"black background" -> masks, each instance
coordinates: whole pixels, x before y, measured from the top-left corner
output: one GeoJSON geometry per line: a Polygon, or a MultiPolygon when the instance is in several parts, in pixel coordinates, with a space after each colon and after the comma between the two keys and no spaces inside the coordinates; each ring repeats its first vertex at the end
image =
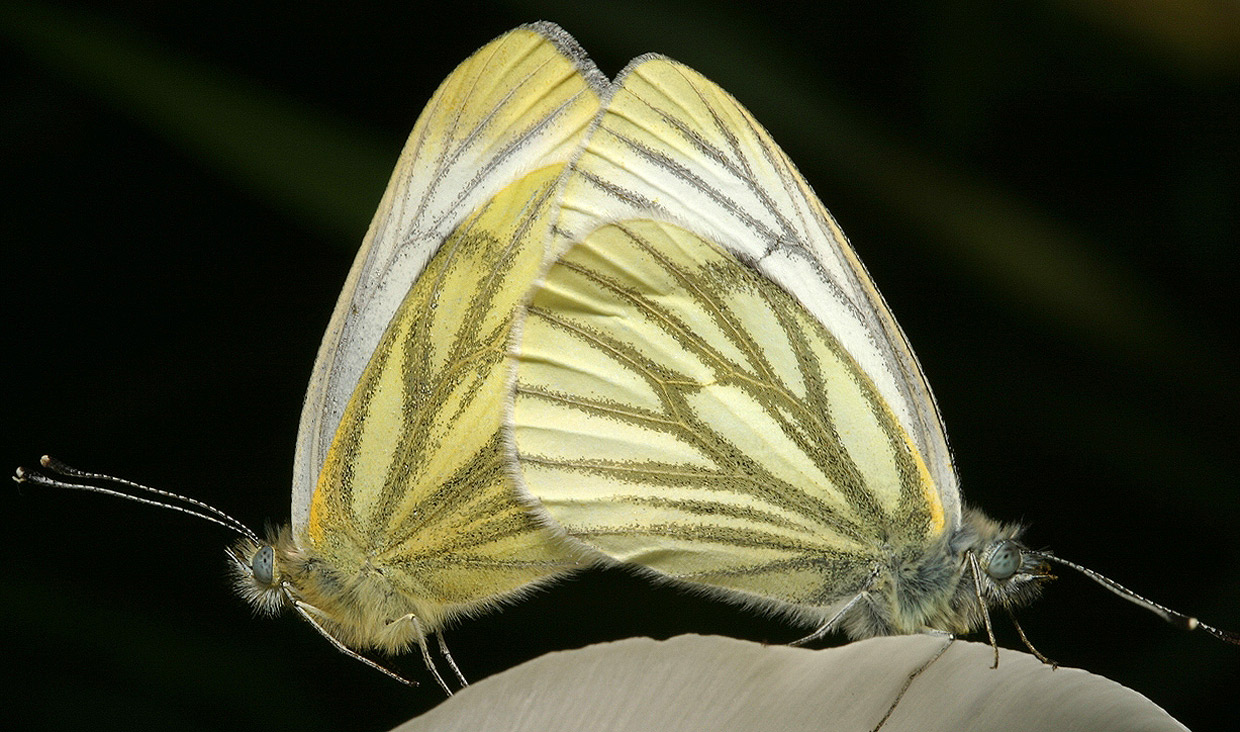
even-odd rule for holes
{"type": "MultiPolygon", "coordinates": [[[[611,76],[636,54],[657,50],[696,68],[737,96],[786,148],[847,232],[913,342],[945,414],[967,499],[997,518],[1031,522],[1029,539],[1220,626],[1240,628],[1237,511],[1236,279],[1240,220],[1240,18],[1222,3],[924,2],[824,2],[799,12],[768,3],[731,7],[691,1],[661,3],[456,3],[451,11],[359,4],[319,10],[300,3],[120,3],[16,4],[0,11],[1,228],[4,246],[2,460],[29,465],[42,453],[199,497],[254,525],[288,519],[289,476],[301,400],[320,335],[404,138],[436,84],[480,44],[524,21],[560,22],[611,76]]],[[[98,497],[13,486],[2,492],[5,554],[0,582],[5,666],[19,675],[3,715],[47,730],[100,722],[193,729],[386,729],[441,701],[433,683],[410,692],[340,655],[296,619],[254,620],[225,583],[224,531],[168,513],[98,497]]],[[[1234,715],[1240,652],[1199,634],[1182,634],[1079,577],[1064,577],[1019,617],[1043,652],[1138,689],[1194,729],[1219,728],[1234,715]]],[[[621,637],[699,632],[786,643],[799,629],[610,572],[598,572],[447,632],[465,674],[476,680],[543,653],[621,637]]],[[[418,657],[393,662],[406,675],[427,680],[418,657]]],[[[1001,619],[1001,642],[1019,644],[1001,619]]]]}

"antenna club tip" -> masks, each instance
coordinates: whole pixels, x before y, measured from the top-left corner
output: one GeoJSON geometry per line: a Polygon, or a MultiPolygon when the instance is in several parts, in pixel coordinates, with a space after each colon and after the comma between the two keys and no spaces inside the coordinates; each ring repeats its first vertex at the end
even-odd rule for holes
{"type": "Polygon", "coordinates": [[[44,467],[50,467],[54,461],[54,458],[47,454],[41,456],[39,460],[40,464],[44,467]]]}
{"type": "Polygon", "coordinates": [[[1200,622],[1197,618],[1193,617],[1187,617],[1184,622],[1185,628],[1190,631],[1195,630],[1200,626],[1200,622]]]}

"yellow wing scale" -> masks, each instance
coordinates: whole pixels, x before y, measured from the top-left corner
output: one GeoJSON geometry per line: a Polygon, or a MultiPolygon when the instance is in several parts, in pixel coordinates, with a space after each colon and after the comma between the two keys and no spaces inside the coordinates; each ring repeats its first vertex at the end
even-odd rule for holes
{"type": "Polygon", "coordinates": [[[687,69],[655,57],[633,64],[597,117],[600,83],[569,41],[544,28],[510,33],[474,55],[437,92],[415,129],[341,298],[312,382],[298,459],[301,470],[323,457],[301,535],[294,502],[294,548],[285,547],[286,569],[332,634],[351,645],[397,649],[424,640],[454,617],[488,607],[578,566],[578,553],[523,508],[508,470],[504,429],[508,336],[524,296],[535,288],[521,336],[513,431],[525,485],[567,533],[602,554],[785,611],[813,615],[864,590],[888,545],[927,547],[959,522],[958,494],[931,398],[897,327],[826,211],[764,131],[727,94],[687,69]],[[553,262],[543,285],[533,288],[544,265],[553,262]]]}
{"type": "Polygon", "coordinates": [[[899,331],[830,217],[768,135],[724,92],[687,69],[654,56],[634,63],[610,92],[573,43],[551,26],[538,26],[505,35],[470,58],[437,91],[412,134],[338,304],[308,395],[298,456],[299,472],[317,468],[312,494],[295,492],[292,540],[277,547],[298,592],[330,633],[349,645],[396,650],[425,640],[455,617],[489,607],[579,566],[585,548],[794,614],[818,613],[865,589],[886,545],[929,546],[958,522],[958,498],[932,401],[899,331]],[[534,289],[519,341],[520,363],[511,420],[524,484],[542,502],[551,525],[531,515],[512,480],[505,426],[511,363],[507,351],[516,312],[534,289]],[[555,526],[584,543],[565,542],[555,526]]]}

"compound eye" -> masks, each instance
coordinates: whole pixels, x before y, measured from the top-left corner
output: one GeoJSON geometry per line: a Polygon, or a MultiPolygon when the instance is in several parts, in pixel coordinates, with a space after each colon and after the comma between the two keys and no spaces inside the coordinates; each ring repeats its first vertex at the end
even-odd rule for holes
{"type": "Polygon", "coordinates": [[[990,554],[986,568],[986,573],[995,580],[1005,580],[1010,578],[1016,573],[1020,566],[1022,558],[1020,548],[1012,542],[1004,541],[998,544],[990,554]]]}
{"type": "Polygon", "coordinates": [[[274,576],[274,551],[272,547],[268,546],[263,546],[256,552],[251,561],[251,569],[254,579],[262,585],[269,586],[273,584],[274,576]]]}

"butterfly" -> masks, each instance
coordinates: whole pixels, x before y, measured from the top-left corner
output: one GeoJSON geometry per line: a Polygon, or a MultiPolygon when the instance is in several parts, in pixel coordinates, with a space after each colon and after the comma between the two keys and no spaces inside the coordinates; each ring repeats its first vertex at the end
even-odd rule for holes
{"type": "Polygon", "coordinates": [[[1148,600],[1087,568],[1022,544],[1022,526],[998,522],[965,504],[934,395],[907,340],[845,236],[797,169],[750,113],[726,92],[693,70],[657,54],[638,57],[621,73],[564,186],[553,246],[557,256],[524,310],[510,424],[520,488],[545,521],[589,552],[719,598],[787,617],[814,630],[802,643],[840,629],[852,638],[936,631],[962,635],[985,626],[998,659],[989,610],[1020,607],[1038,597],[1053,564],[1070,567],[1180,627],[1204,629],[1224,641],[1240,642],[1239,637],[1148,600]]]}
{"type": "Polygon", "coordinates": [[[509,377],[508,340],[516,308],[543,266],[544,250],[562,174],[595,117],[606,82],[569,35],[549,23],[519,27],[486,45],[459,66],[436,91],[411,132],[343,289],[317,355],[300,422],[293,477],[291,523],[261,538],[236,519],[200,501],[103,475],[80,471],[45,456],[42,472],[19,469],[18,480],[105,493],[164,506],[224,525],[243,537],[227,553],[238,591],[261,612],[294,610],[340,650],[399,679],[357,651],[404,652],[417,646],[437,683],[450,693],[428,650],[432,635],[461,684],[466,683],[441,638],[445,625],[511,600],[577,568],[577,561],[518,502],[504,457],[501,424],[509,377]]]}

